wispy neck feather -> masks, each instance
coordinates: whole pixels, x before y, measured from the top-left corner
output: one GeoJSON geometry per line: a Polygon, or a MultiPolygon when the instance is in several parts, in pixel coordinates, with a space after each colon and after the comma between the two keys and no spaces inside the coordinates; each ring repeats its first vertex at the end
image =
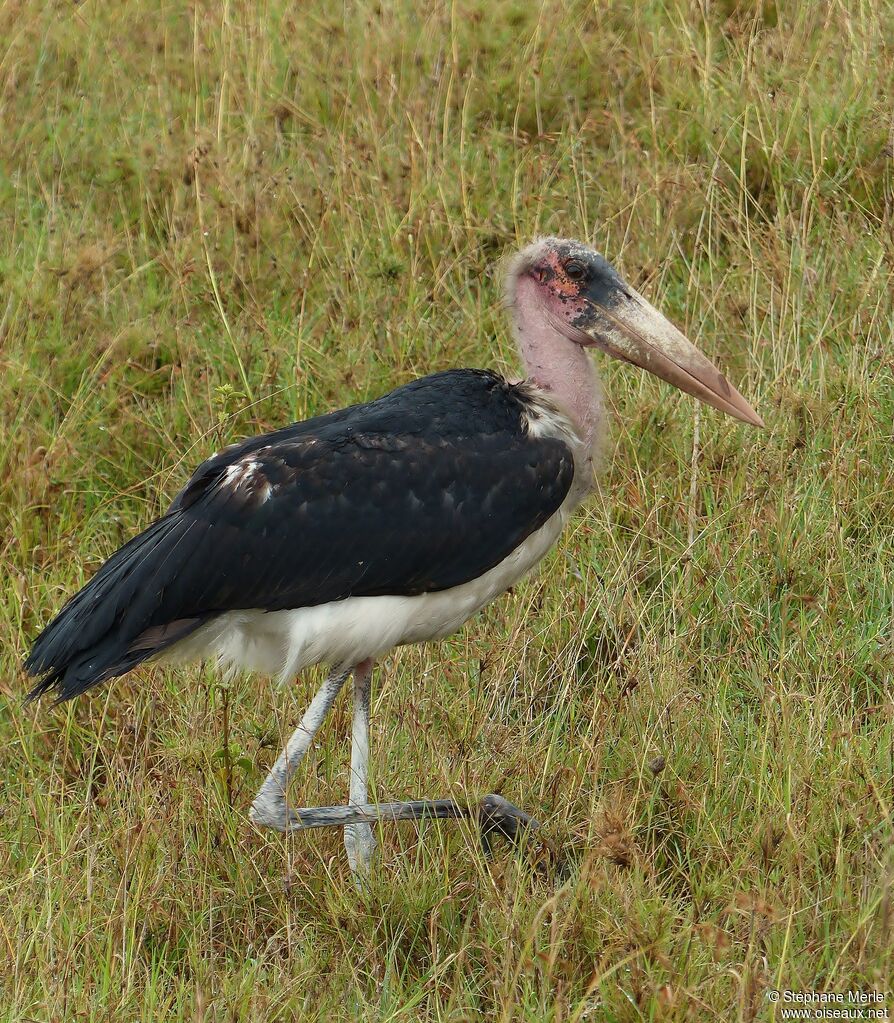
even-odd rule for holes
{"type": "Polygon", "coordinates": [[[567,338],[548,322],[534,282],[519,278],[512,305],[518,349],[529,380],[549,393],[559,407],[568,415],[581,438],[592,451],[598,443],[602,418],[602,402],[600,382],[594,366],[586,351],[579,345],[567,338]]]}

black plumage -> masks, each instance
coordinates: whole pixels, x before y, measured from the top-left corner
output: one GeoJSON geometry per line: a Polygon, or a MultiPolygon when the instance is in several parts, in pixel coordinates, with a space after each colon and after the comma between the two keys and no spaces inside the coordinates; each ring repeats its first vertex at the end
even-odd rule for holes
{"type": "Polygon", "coordinates": [[[39,680],[30,697],[52,690],[62,701],[125,671],[182,639],[220,612],[251,608],[274,610],[303,607],[358,596],[411,595],[448,589],[479,577],[506,557],[558,510],[571,486],[574,469],[572,452],[561,440],[529,434],[524,390],[490,371],[454,370],[423,377],[380,398],[236,444],[201,464],[164,516],[114,554],[40,635],[24,667],[39,680]]]}

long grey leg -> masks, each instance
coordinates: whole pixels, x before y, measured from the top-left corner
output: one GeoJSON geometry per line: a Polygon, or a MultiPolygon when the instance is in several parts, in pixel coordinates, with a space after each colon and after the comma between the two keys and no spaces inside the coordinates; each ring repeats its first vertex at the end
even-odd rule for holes
{"type": "Polygon", "coordinates": [[[296,830],[335,826],[354,827],[361,823],[374,823],[380,821],[392,821],[470,818],[478,821],[485,853],[489,853],[492,836],[500,834],[516,844],[530,830],[539,828],[538,821],[497,794],[488,794],[476,805],[463,805],[451,799],[420,800],[361,805],[297,808],[293,812],[290,830],[296,830]]]}
{"type": "MultiPolygon", "coordinates": [[[[355,666],[353,683],[354,697],[349,802],[353,806],[361,806],[367,803],[367,790],[369,747],[369,727],[371,682],[373,662],[368,659],[355,666]]],[[[365,822],[357,822],[346,825],[344,831],[344,842],[350,866],[355,873],[367,873],[376,844],[371,825],[365,822]]]]}
{"type": "Polygon", "coordinates": [[[251,807],[250,818],[255,823],[286,831],[332,826],[345,827],[345,844],[351,868],[358,873],[367,871],[376,844],[370,825],[380,821],[420,820],[438,818],[470,818],[478,821],[484,851],[489,854],[492,836],[499,833],[517,843],[527,830],[539,827],[539,822],[498,795],[487,795],[476,805],[464,805],[450,799],[421,800],[375,804],[367,803],[367,775],[369,744],[369,720],[372,661],[364,661],[353,668],[338,667],[331,672],[311,702],[300,723],[262,785],[251,807]],[[350,794],[350,805],[289,809],[286,802],[286,790],[289,780],[308,750],[319,728],[353,669],[355,675],[350,794]]]}
{"type": "Polygon", "coordinates": [[[289,780],[309,748],[315,735],[351,672],[350,668],[339,667],[330,673],[308,707],[300,723],[269,773],[253,802],[249,816],[254,823],[272,827],[281,831],[286,831],[295,826],[300,826],[293,812],[289,811],[286,801],[286,790],[289,780]]]}

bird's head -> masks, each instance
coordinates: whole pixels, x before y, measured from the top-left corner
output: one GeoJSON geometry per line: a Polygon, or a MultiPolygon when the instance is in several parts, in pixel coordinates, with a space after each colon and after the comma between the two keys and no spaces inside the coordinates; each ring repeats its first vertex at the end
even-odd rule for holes
{"type": "Polygon", "coordinates": [[[628,284],[605,258],[579,241],[544,237],[522,250],[509,266],[506,289],[507,301],[513,310],[523,347],[529,335],[545,331],[585,348],[594,347],[646,370],[704,402],[748,424],[763,426],[761,418],[713,365],[674,325],[628,284]]]}

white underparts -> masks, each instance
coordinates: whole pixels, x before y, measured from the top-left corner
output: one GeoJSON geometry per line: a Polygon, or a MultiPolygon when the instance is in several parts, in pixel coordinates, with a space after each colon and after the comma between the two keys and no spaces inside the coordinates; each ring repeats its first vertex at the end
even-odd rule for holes
{"type": "Polygon", "coordinates": [[[309,607],[270,612],[254,609],[224,613],[166,651],[163,660],[179,662],[214,657],[226,668],[254,670],[279,677],[284,683],[311,665],[319,663],[352,665],[377,656],[396,646],[439,638],[456,631],[472,616],[523,577],[549,551],[581,497],[574,486],[564,504],[542,527],[533,533],[506,558],[476,580],[442,591],[411,596],[354,597],[309,607]]]}

